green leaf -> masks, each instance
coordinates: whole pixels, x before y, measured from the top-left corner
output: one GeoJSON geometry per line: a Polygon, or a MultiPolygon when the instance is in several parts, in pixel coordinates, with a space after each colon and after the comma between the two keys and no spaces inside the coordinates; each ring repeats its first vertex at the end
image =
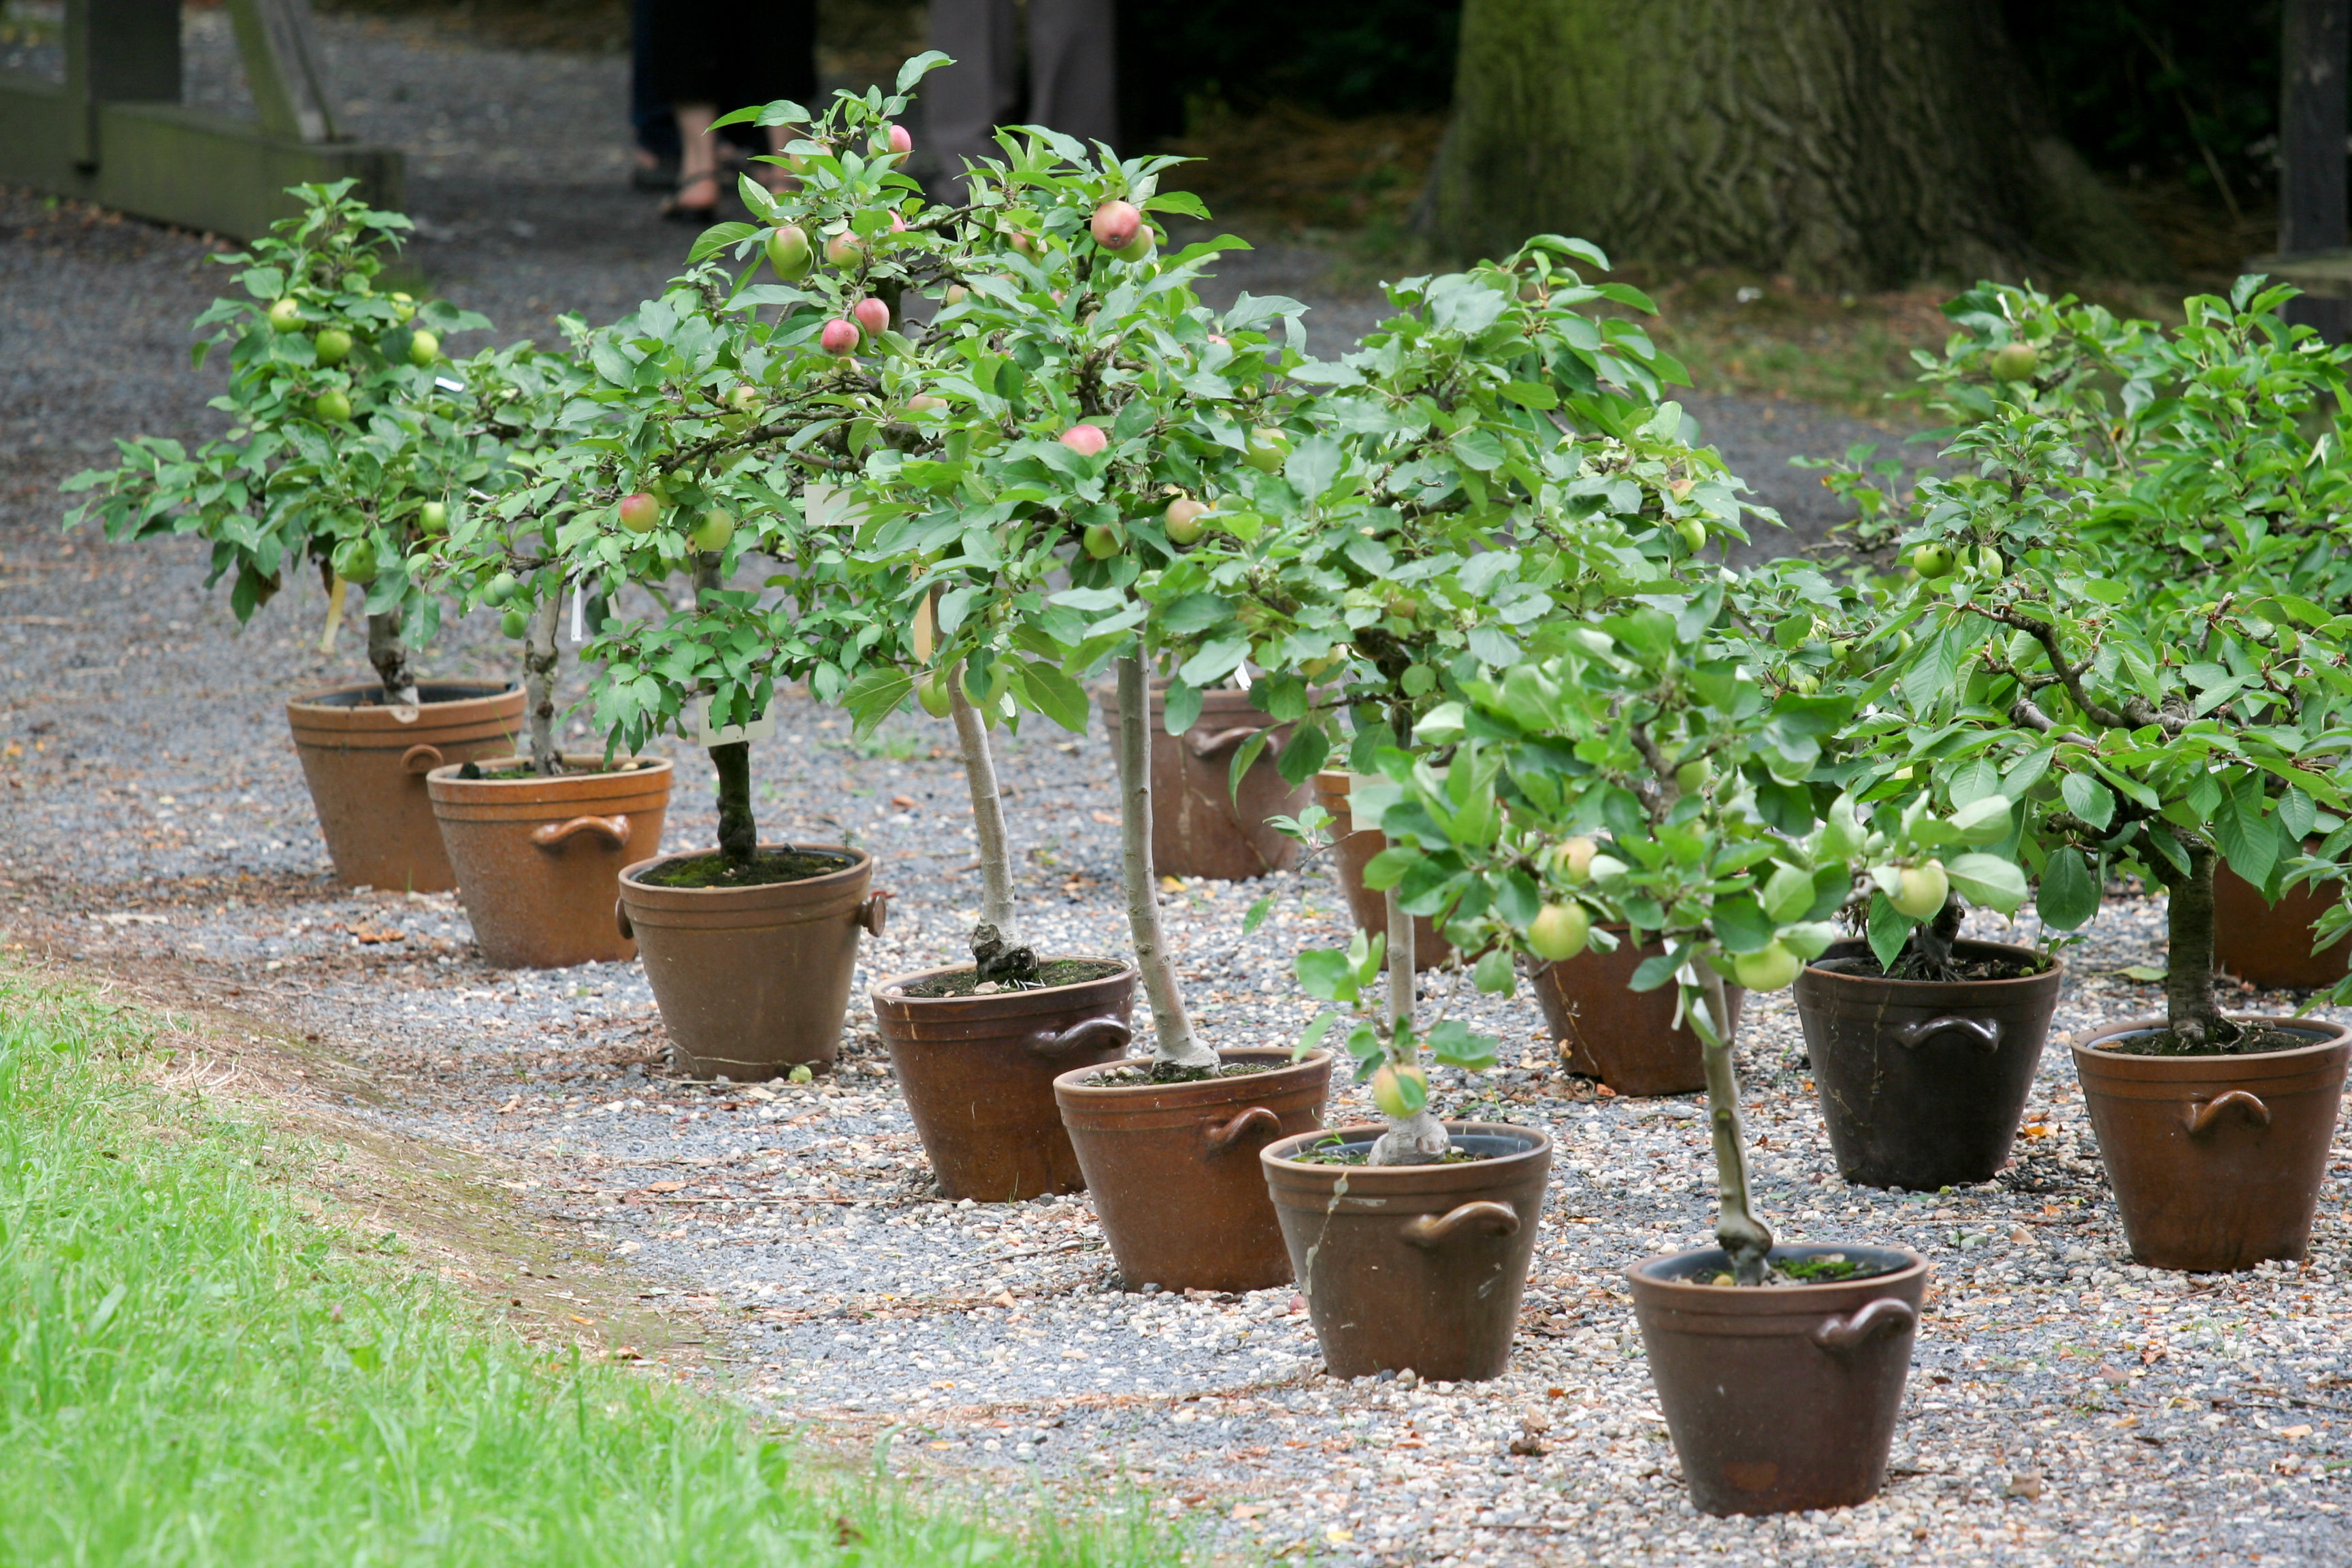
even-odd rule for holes
{"type": "Polygon", "coordinates": [[[1297,954],[1294,967],[1304,990],[1319,1000],[1353,1003],[1360,994],[1354,969],[1344,952],[1312,948],[1297,954]]]}
{"type": "Polygon", "coordinates": [[[1293,1049],[1294,1061],[1302,1059],[1318,1047],[1339,1018],[1339,1015],[1324,1010],[1311,1023],[1293,1049]]]}
{"type": "Polygon", "coordinates": [[[1170,684],[1164,695],[1163,726],[1169,735],[1181,737],[1196,724],[1203,704],[1203,692],[1180,679],[1170,684]]]}
{"type": "Polygon", "coordinates": [[[2127,965],[2116,972],[2122,976],[2145,984],[2161,983],[2168,978],[2168,972],[2160,966],[2143,964],[2127,965]]]}
{"type": "Polygon", "coordinates": [[[1271,913],[1275,900],[1273,893],[1262,897],[1252,905],[1245,915],[1242,933],[1245,937],[1253,935],[1271,913]]]}
{"type": "Polygon", "coordinates": [[[1915,922],[1895,910],[1882,890],[1873,894],[1866,921],[1867,940],[1883,970],[1891,972],[1908,941],[1915,922]]]}
{"type": "Polygon", "coordinates": [[[1499,944],[1491,948],[1480,957],[1474,967],[1473,977],[1475,985],[1480,992],[1505,996],[1512,995],[1516,987],[1516,967],[1506,949],[1499,944]]]}
{"type": "Polygon", "coordinates": [[[2067,773],[2061,779],[2061,794],[2068,807],[2074,815],[2104,832],[2112,821],[2115,806],[2114,795],[2104,784],[2084,773],[2067,773]]]}
{"type": "Polygon", "coordinates": [[[1411,845],[1392,845],[1379,851],[1366,865],[1363,875],[1364,884],[1368,889],[1383,892],[1395,886],[1423,859],[1425,852],[1411,845]]]}
{"type": "Polygon", "coordinates": [[[1761,902],[1765,910],[1777,923],[1787,923],[1801,919],[1810,910],[1816,897],[1813,880],[1808,873],[1785,864],[1777,866],[1762,891],[1761,902]]]}
{"type": "Polygon", "coordinates": [[[2088,923],[2098,912],[2103,888],[2080,851],[2071,847],[2061,847],[2051,853],[2043,868],[2036,903],[2037,910],[2045,923],[2059,930],[2074,931],[2088,923]]]}
{"type": "Polygon", "coordinates": [[[1497,1037],[1475,1033],[1462,1019],[1447,1018],[1438,1022],[1428,1033],[1427,1041],[1436,1060],[1444,1065],[1474,1070],[1492,1067],[1496,1059],[1497,1037]]]}
{"type": "Polygon", "coordinates": [[[1087,731],[1089,717],[1089,706],[1085,689],[1058,667],[1040,660],[1025,659],[1015,666],[1028,697],[1040,712],[1064,729],[1081,735],[1087,731]]]}
{"type": "Polygon", "coordinates": [[[1991,908],[2004,914],[2012,914],[2022,905],[2030,891],[2023,871],[2011,862],[1997,856],[1980,853],[1961,854],[1945,864],[1949,884],[1971,903],[1991,908]]]}

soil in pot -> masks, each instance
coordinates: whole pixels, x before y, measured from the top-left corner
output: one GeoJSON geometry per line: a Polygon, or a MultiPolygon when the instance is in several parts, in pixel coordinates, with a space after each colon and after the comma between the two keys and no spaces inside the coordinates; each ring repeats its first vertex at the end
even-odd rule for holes
{"type": "MultiPolygon", "coordinates": [[[[1349,799],[1353,775],[1345,772],[1322,772],[1312,780],[1315,802],[1333,818],[1329,830],[1335,837],[1336,873],[1358,928],[1373,934],[1386,931],[1385,897],[1365,887],[1364,868],[1385,846],[1385,837],[1374,827],[1358,831],[1353,827],[1349,799]]],[[[1413,916],[1415,971],[1439,966],[1453,952],[1427,916],[1413,916]]]]}
{"type": "Polygon", "coordinates": [[[2017,1132],[2063,983],[2062,967],[2025,948],[1963,940],[1952,951],[1958,981],[1888,979],[1864,942],[1839,942],[1801,973],[1792,989],[1834,1159],[1845,1180],[1864,1185],[1926,1190],[1989,1181],[2005,1163],[2017,1132]]]}
{"type": "MultiPolygon", "coordinates": [[[[1163,876],[1242,881],[1293,867],[1299,852],[1297,843],[1270,825],[1274,816],[1296,816],[1309,798],[1307,786],[1287,784],[1276,768],[1278,750],[1292,730],[1251,704],[1246,690],[1207,690],[1196,722],[1181,737],[1165,733],[1163,686],[1156,682],[1150,698],[1151,844],[1153,868],[1163,876]],[[1276,736],[1244,776],[1237,799],[1229,777],[1235,751],[1261,731],[1271,729],[1276,736]]],[[[1100,704],[1114,736],[1118,721],[1115,688],[1099,692],[1100,704]]]]}
{"type": "MultiPolygon", "coordinates": [[[[1675,1024],[1676,991],[1671,984],[1643,993],[1629,988],[1633,972],[1643,960],[1664,951],[1657,944],[1637,947],[1625,940],[1626,927],[1608,927],[1621,941],[1609,952],[1591,948],[1573,959],[1544,965],[1534,976],[1534,991],[1553,1037],[1561,1043],[1563,1066],[1570,1072],[1597,1078],[1620,1096],[1648,1097],[1692,1093],[1705,1088],[1703,1047],[1694,1030],[1675,1024]]],[[[1730,1025],[1736,1036],[1746,994],[1742,987],[1728,984],[1725,987],[1730,1025]]]]}
{"type": "Polygon", "coordinates": [[[1126,1285],[1228,1291],[1270,1289],[1291,1279],[1291,1262],[1256,1157],[1259,1150],[1280,1137],[1319,1131],[1333,1058],[1320,1049],[1300,1063],[1278,1047],[1220,1051],[1223,1061],[1260,1068],[1243,1075],[1171,1083],[1105,1084],[1099,1080],[1118,1068],[1091,1068],[1066,1072],[1053,1089],[1108,1240],[1126,1285]]]}
{"type": "Polygon", "coordinates": [[[371,681],[313,692],[289,701],[286,709],[299,758],[337,878],[346,884],[404,891],[444,891],[457,885],[428,795],[425,774],[445,764],[513,752],[525,698],[520,684],[424,682],[416,707],[385,703],[382,687],[371,681]]]}
{"type": "Polygon", "coordinates": [[[2267,1259],[2299,1259],[2305,1257],[2318,1194],[2324,1180],[2352,1045],[2352,1029],[2312,1020],[2272,1018],[2234,1020],[2258,1036],[2284,1034],[2297,1042],[2290,1048],[2251,1053],[2171,1054],[2129,1048],[2167,1032],[2166,1019],[2147,1018],[2092,1030],[2071,1042],[2074,1063],[2133,1258],[2146,1266],[2192,1271],[2238,1271],[2267,1259]]]}
{"type": "Polygon", "coordinates": [[[1336,1132],[1289,1138],[1266,1149],[1259,1161],[1328,1372],[1346,1378],[1411,1368],[1425,1380],[1472,1381],[1498,1377],[1507,1367],[1551,1163],[1551,1140],[1539,1130],[1497,1123],[1447,1122],[1448,1137],[1465,1158],[1427,1164],[1372,1166],[1363,1162],[1383,1128],[1354,1125],[1336,1132]]]}
{"type": "Polygon", "coordinates": [[[760,847],[760,862],[774,866],[810,857],[833,868],[818,874],[733,885],[692,885],[693,864],[719,860],[716,851],[642,861],[623,869],[615,919],[623,935],[634,938],[681,1067],[698,1077],[728,1076],[740,1081],[761,1081],[799,1066],[830,1068],[837,1053],[861,931],[880,934],[887,893],[867,893],[874,860],[861,850],[779,846],[760,847]],[[680,862],[689,863],[685,887],[647,879],[676,872],[680,862]]]}
{"type": "Polygon", "coordinates": [[[426,779],[428,793],[477,941],[489,963],[501,967],[564,967],[583,963],[626,961],[637,951],[609,918],[622,868],[654,854],[659,847],[672,779],[669,763],[657,759],[629,759],[630,767],[605,770],[601,756],[565,757],[567,771],[542,778],[520,758],[493,758],[436,769],[426,779]]]}
{"type": "Polygon", "coordinates": [[[1053,983],[978,994],[975,966],[968,964],[887,980],[871,994],[877,1026],[942,1193],[949,1198],[1003,1203],[1084,1189],[1085,1179],[1060,1116],[1052,1084],[1057,1076],[1076,1068],[1118,1060],[1130,1040],[1129,1022],[1137,970],[1123,961],[1080,957],[1047,960],[1039,972],[1053,983]]]}
{"type": "Polygon", "coordinates": [[[1763,1513],[1848,1507],[1865,1501],[1883,1487],[1929,1266],[1916,1255],[1895,1248],[1791,1246],[1773,1248],[1768,1260],[1784,1279],[1763,1288],[1726,1287],[1729,1259],[1719,1247],[1648,1260],[1628,1271],[1653,1380],[1696,1507],[1711,1514],[1763,1513]],[[1810,1282],[1784,1278],[1795,1272],[1818,1272],[1828,1257],[1851,1266],[1844,1278],[1810,1282]]]}

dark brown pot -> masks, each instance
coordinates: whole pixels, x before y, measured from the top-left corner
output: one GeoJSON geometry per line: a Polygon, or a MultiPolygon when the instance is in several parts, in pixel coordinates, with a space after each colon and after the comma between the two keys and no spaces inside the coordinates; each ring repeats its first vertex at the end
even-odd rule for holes
{"type": "Polygon", "coordinates": [[[2337,902],[2341,890],[2335,883],[2298,887],[2284,893],[2277,906],[2269,905],[2259,889],[2223,865],[2217,868],[2214,886],[2216,962],[2219,967],[2258,986],[2270,989],[2308,990],[2332,987],[2352,969],[2352,940],[2342,940],[2317,952],[2312,952],[2313,926],[2324,911],[2337,902]]]}
{"type": "MultiPolygon", "coordinates": [[[[1446,1122],[1455,1147],[1496,1157],[1464,1163],[1381,1167],[1310,1163],[1294,1157],[1328,1134],[1287,1138],[1264,1151],[1259,1161],[1328,1372],[1346,1378],[1411,1368],[1424,1380],[1475,1381],[1496,1377],[1506,1370],[1543,1202],[1552,1150],[1550,1138],[1538,1129],[1482,1122],[1446,1122]]],[[[1335,1130],[1344,1147],[1364,1150],[1385,1131],[1376,1124],[1335,1130]]]]}
{"type": "MultiPolygon", "coordinates": [[[[1535,975],[1534,990],[1552,1036],[1563,1044],[1563,1062],[1569,1071],[1599,1079],[1617,1093],[1636,1098],[1696,1092],[1705,1087],[1702,1042],[1689,1026],[1675,1025],[1678,988],[1670,984],[1642,994],[1629,989],[1633,973],[1644,959],[1665,950],[1658,943],[1637,948],[1625,940],[1626,927],[1610,927],[1621,940],[1617,948],[1606,953],[1591,949],[1572,959],[1546,965],[1535,975]]],[[[1745,989],[1726,984],[1727,1009],[1735,1037],[1743,1008],[1745,989]]]]}
{"type": "Polygon", "coordinates": [[[615,919],[622,936],[636,940],[659,1012],[685,1068],[698,1077],[728,1076],[739,1081],[761,1081],[798,1066],[832,1067],[853,981],[859,932],[881,933],[887,893],[867,894],[874,859],[864,851],[805,845],[793,847],[853,855],[855,863],[840,871],[793,882],[741,888],[680,889],[654,886],[637,879],[656,866],[683,856],[638,862],[622,869],[615,919]]]}
{"type": "Polygon", "coordinates": [[[1294,1065],[1283,1048],[1221,1050],[1224,1062],[1274,1062],[1273,1071],[1167,1085],[1101,1086],[1087,1081],[1105,1068],[1076,1068],[1054,1079],[1054,1093],[1111,1250],[1128,1286],[1241,1292],[1271,1288],[1291,1279],[1291,1264],[1255,1156],[1266,1143],[1285,1135],[1319,1130],[1333,1058],[1322,1050],[1294,1065]]]}
{"type": "MultiPolygon", "coordinates": [[[[2057,1002],[2063,972],[2054,962],[2042,973],[2010,980],[1945,983],[1893,980],[1808,965],[1794,983],[1794,995],[1835,1162],[1846,1181],[1865,1185],[1929,1190],[1988,1181],[2008,1159],[2057,1002]]],[[[2039,962],[2029,948],[1963,940],[1954,947],[1958,957],[2039,962]]],[[[1828,963],[1870,955],[1866,942],[1836,942],[1823,956],[1828,963]]]]}
{"type": "Polygon", "coordinates": [[[446,891],[457,884],[427,795],[425,775],[438,766],[512,752],[521,718],[524,696],[520,684],[435,682],[420,685],[421,704],[412,709],[383,704],[382,687],[371,682],[333,688],[289,700],[286,714],[337,878],[346,884],[404,891],[446,891]]]}
{"type": "MultiPolygon", "coordinates": [[[[436,769],[426,776],[428,793],[478,943],[489,963],[499,967],[558,968],[590,962],[621,962],[635,956],[635,943],[619,935],[610,913],[622,868],[657,854],[672,782],[672,765],[665,759],[641,759],[637,769],[504,780],[460,778],[458,763],[436,769]]],[[[485,773],[530,764],[527,756],[482,758],[485,773]]],[[[566,755],[566,766],[600,767],[602,756],[566,755]]]]}
{"type": "Polygon", "coordinates": [[[2133,1258],[2149,1267],[2192,1271],[2240,1271],[2265,1259],[2305,1258],[2352,1048],[2352,1029],[2312,1020],[2278,1018],[2247,1020],[2311,1037],[2310,1047],[2242,1056],[2157,1057],[2128,1055],[2097,1048],[2101,1041],[2168,1027],[2165,1018],[2150,1017],[2094,1028],[2069,1043],[2133,1258]]]}
{"type": "MultiPolygon", "coordinates": [[[[1359,929],[1376,935],[1386,931],[1386,909],[1384,894],[1369,889],[1364,883],[1364,867],[1386,846],[1385,837],[1375,828],[1354,830],[1349,798],[1352,775],[1344,772],[1321,772],[1313,777],[1314,802],[1334,819],[1329,829],[1336,840],[1337,874],[1359,929]]],[[[1415,970],[1425,970],[1443,963],[1453,951],[1428,917],[1413,917],[1415,970]]]]}
{"type": "MultiPolygon", "coordinates": [[[[1208,690],[1196,723],[1181,738],[1165,733],[1163,689],[1155,683],[1150,707],[1153,868],[1162,875],[1241,881],[1294,866],[1300,847],[1267,824],[1274,816],[1296,816],[1309,799],[1307,787],[1287,784],[1276,769],[1276,754],[1292,730],[1250,704],[1246,691],[1208,690]],[[1237,801],[1229,783],[1234,751],[1269,726],[1276,730],[1276,737],[1244,777],[1237,801]]],[[[1115,732],[1118,719],[1116,689],[1104,689],[1098,695],[1107,721],[1115,732]]]]}
{"type": "Polygon", "coordinates": [[[1840,1253],[1856,1260],[1904,1265],[1894,1272],[1847,1283],[1736,1288],[1695,1283],[1727,1268],[1727,1254],[1714,1248],[1647,1260],[1628,1271],[1651,1373],[1694,1504],[1707,1514],[1754,1514],[1857,1506],[1881,1489],[1906,1382],[1928,1264],[1909,1251],[1861,1247],[1798,1246],[1773,1248],[1774,1260],[1840,1253]]]}
{"type": "Polygon", "coordinates": [[[1004,1203],[1083,1189],[1086,1183],[1055,1101],[1053,1080],[1064,1072],[1120,1059],[1131,1037],[1129,1024],[1137,970],[1131,963],[1099,980],[985,995],[923,998],[906,994],[906,986],[933,976],[970,971],[965,963],[887,980],[870,994],[876,1019],[923,1145],[947,1197],[1004,1203]]]}

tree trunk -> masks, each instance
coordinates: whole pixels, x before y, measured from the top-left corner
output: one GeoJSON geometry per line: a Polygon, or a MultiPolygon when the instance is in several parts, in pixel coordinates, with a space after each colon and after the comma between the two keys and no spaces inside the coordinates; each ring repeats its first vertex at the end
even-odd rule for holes
{"type": "Polygon", "coordinates": [[[2170,1028],[2188,1042],[2218,1043],[2224,1030],[2213,987],[2216,970],[2214,885],[2219,858],[2210,847],[2192,841],[2185,845],[2189,861],[2189,872],[2167,875],[2168,944],[2166,981],[2167,1018],[2170,1028]]]}
{"type": "Polygon", "coordinates": [[[1701,959],[1694,959],[1707,1015],[1706,1026],[1697,1029],[1703,1042],[1703,1060],[1712,1144],[1717,1169],[1719,1213],[1716,1237],[1732,1260],[1734,1278],[1742,1285],[1762,1285],[1773,1236],[1752,1211],[1750,1184],[1730,1033],[1725,1027],[1727,1012],[1724,983],[1720,975],[1701,959]]]}
{"type": "MultiPolygon", "coordinates": [[[[1406,1048],[1391,1051],[1399,1066],[1411,1064],[1419,1053],[1412,1032],[1415,995],[1415,948],[1412,916],[1404,911],[1398,889],[1391,888],[1383,894],[1386,942],[1388,1018],[1392,1041],[1406,1048]]],[[[1440,1162],[1450,1145],[1450,1137],[1442,1122],[1426,1104],[1404,1118],[1391,1118],[1389,1127],[1375,1142],[1367,1161],[1373,1165],[1421,1164],[1440,1162]]]]}
{"type": "Polygon", "coordinates": [[[1118,773],[1121,795],[1122,869],[1136,962],[1152,1010],[1156,1037],[1154,1061],[1179,1067],[1216,1069],[1221,1059],[1197,1038],[1183,1002],[1159,920],[1156,876],[1151,858],[1151,805],[1148,689],[1139,655],[1129,655],[1116,660],[1118,700],[1118,773]]]}
{"type": "Polygon", "coordinates": [[[401,611],[395,610],[368,616],[368,656],[379,677],[383,697],[387,703],[415,707],[421,700],[404,639],[401,611]]]}
{"type": "MultiPolygon", "coordinates": [[[[751,804],[749,742],[735,741],[707,747],[717,778],[718,837],[722,858],[730,867],[749,867],[757,854],[758,834],[751,804]]],[[[696,554],[693,577],[696,605],[700,606],[703,594],[721,586],[719,553],[705,552],[696,554]]]]}
{"type": "Polygon", "coordinates": [[[1741,266],[1830,288],[1891,288],[1932,276],[1960,279],[2059,266],[2095,275],[2142,279],[2169,277],[2170,260],[2048,123],[2003,32],[1997,0],[1465,0],[1454,115],[1436,174],[1435,230],[1444,247],[1464,257],[1505,255],[1535,232],[1591,238],[1618,259],[1741,266]]]}
{"type": "Polygon", "coordinates": [[[535,775],[551,778],[560,770],[554,732],[556,674],[560,660],[558,637],[562,598],[560,589],[544,596],[532,611],[525,640],[523,665],[531,763],[535,775]]]}
{"type": "Polygon", "coordinates": [[[964,763],[982,884],[981,923],[994,926],[1007,945],[1018,944],[1011,924],[1012,895],[1007,829],[991,748],[982,718],[965,695],[962,683],[963,667],[960,664],[947,675],[951,713],[964,763]]]}

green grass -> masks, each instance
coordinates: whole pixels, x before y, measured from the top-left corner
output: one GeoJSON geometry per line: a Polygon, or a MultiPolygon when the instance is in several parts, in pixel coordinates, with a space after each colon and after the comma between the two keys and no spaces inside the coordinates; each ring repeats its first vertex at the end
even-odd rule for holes
{"type": "Polygon", "coordinates": [[[1133,1509],[1099,1525],[1056,1526],[1044,1510],[991,1521],[935,1500],[917,1508],[886,1474],[815,1470],[721,1400],[525,1341],[460,1296],[369,1247],[364,1235],[306,1213],[305,1150],[152,1081],[159,1018],[26,969],[0,968],[0,1560],[11,1564],[994,1564],[1074,1568],[1178,1561],[1181,1551],[1133,1509]]]}

